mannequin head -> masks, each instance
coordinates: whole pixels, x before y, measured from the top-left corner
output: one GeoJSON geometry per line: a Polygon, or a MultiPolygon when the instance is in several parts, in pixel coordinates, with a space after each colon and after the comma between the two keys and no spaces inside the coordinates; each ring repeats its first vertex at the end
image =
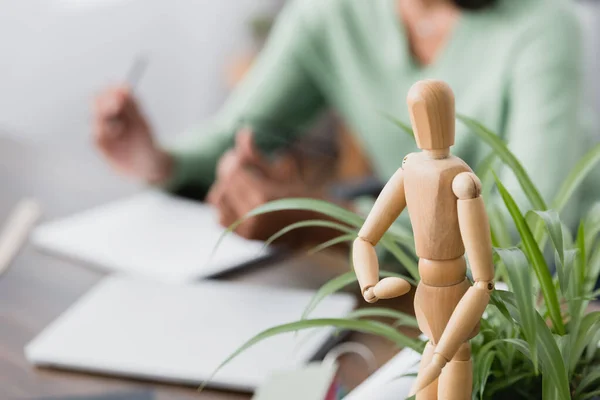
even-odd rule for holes
{"type": "Polygon", "coordinates": [[[414,84],[409,91],[407,99],[408,107],[417,145],[420,149],[443,154],[454,144],[455,130],[455,104],[453,91],[445,82],[436,80],[423,80],[414,84]]]}

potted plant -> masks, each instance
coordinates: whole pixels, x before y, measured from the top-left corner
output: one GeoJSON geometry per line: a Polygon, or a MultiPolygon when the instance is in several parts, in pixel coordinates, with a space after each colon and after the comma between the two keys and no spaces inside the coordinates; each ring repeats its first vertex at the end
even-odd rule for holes
{"type": "MultiPolygon", "coordinates": [[[[476,121],[459,114],[458,119],[493,149],[476,171],[484,183],[484,194],[496,186],[519,237],[518,242],[512,241],[508,221],[499,205],[488,204],[493,242],[495,249],[496,281],[505,283],[507,290],[496,290],[482,320],[480,333],[471,341],[474,365],[473,399],[542,399],[547,400],[590,399],[600,395],[600,311],[588,312],[588,303],[600,294],[594,288],[600,274],[600,203],[595,206],[580,223],[575,236],[562,224],[559,215],[576,189],[600,159],[600,145],[595,146],[575,166],[551,203],[547,204],[520,163],[498,136],[476,121]],[[531,210],[523,212],[492,170],[498,160],[512,169],[531,205],[531,210]],[[546,255],[554,256],[555,273],[551,271],[546,255]]],[[[340,329],[366,332],[382,336],[406,348],[421,352],[425,344],[424,339],[408,337],[397,331],[397,325],[417,326],[412,316],[384,308],[361,309],[342,319],[309,319],[310,314],[321,299],[357,281],[351,270],[322,286],[310,303],[299,321],[271,328],[252,338],[226,360],[223,365],[254,344],[273,335],[324,326],[334,326],[340,329]],[[388,325],[372,317],[393,317],[397,322],[388,325]]],[[[327,219],[298,222],[287,227],[271,237],[270,242],[295,229],[311,226],[328,227],[340,231],[340,236],[320,245],[318,249],[353,240],[364,221],[363,217],[330,203],[312,199],[283,199],[266,204],[252,211],[247,217],[269,212],[290,209],[316,210],[325,215],[327,219]]],[[[393,225],[379,243],[402,264],[410,276],[383,271],[381,276],[400,276],[414,283],[419,279],[412,235],[400,226],[393,225]]],[[[413,134],[407,125],[394,121],[406,133],[413,134]]]]}

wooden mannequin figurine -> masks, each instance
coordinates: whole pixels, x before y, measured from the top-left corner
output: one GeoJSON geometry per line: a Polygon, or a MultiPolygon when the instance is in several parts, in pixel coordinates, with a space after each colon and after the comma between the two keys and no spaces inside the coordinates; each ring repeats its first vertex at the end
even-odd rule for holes
{"type": "Polygon", "coordinates": [[[410,284],[401,278],[386,278],[379,281],[379,267],[374,247],[405,207],[408,208],[413,229],[421,279],[416,292],[414,303],[416,316],[421,330],[429,339],[420,364],[418,377],[412,391],[418,400],[470,400],[472,389],[472,366],[469,340],[477,334],[480,321],[494,288],[494,273],[489,223],[480,193],[481,182],[464,161],[451,155],[449,150],[454,143],[455,114],[453,93],[448,85],[440,81],[427,80],[418,82],[409,90],[408,105],[417,144],[422,151],[410,154],[403,159],[402,165],[385,186],[354,242],[353,249],[354,266],[363,296],[367,302],[400,296],[410,291],[410,284]],[[469,258],[474,285],[466,277],[465,249],[469,258]]]}

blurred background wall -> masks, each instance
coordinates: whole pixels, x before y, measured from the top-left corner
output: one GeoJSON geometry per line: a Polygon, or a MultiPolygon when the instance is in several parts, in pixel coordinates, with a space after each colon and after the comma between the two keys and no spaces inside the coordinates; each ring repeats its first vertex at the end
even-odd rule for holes
{"type": "MultiPolygon", "coordinates": [[[[9,134],[23,139],[48,140],[86,140],[89,134],[90,101],[97,91],[109,84],[123,81],[136,55],[148,55],[149,64],[137,92],[159,135],[163,138],[174,136],[214,112],[228,93],[227,70],[241,57],[258,47],[251,28],[252,20],[275,14],[285,0],[0,0],[0,134],[9,134]]],[[[600,111],[600,2],[595,0],[576,1],[584,27],[587,46],[586,57],[589,97],[595,109],[600,111]]]]}
{"type": "Polygon", "coordinates": [[[36,140],[58,139],[71,140],[89,136],[90,100],[97,91],[109,84],[122,81],[136,56],[144,53],[149,59],[149,64],[137,91],[160,136],[169,138],[214,112],[222,102],[228,90],[225,75],[232,62],[255,47],[250,25],[253,19],[275,13],[281,0],[0,0],[0,133],[36,140]]]}
{"type": "MultiPolygon", "coordinates": [[[[585,38],[585,53],[586,73],[588,84],[586,87],[588,91],[587,95],[591,102],[594,109],[600,112],[600,1],[596,0],[582,0],[577,3],[577,8],[580,18],[585,38]]],[[[596,133],[597,137],[600,133],[596,133]]]]}

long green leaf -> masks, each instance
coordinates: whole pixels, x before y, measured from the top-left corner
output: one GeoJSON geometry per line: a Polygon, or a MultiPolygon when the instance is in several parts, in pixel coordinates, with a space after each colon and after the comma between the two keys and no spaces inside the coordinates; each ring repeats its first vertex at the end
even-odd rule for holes
{"type": "Polygon", "coordinates": [[[585,281],[580,279],[580,269],[584,268],[582,264],[580,250],[577,248],[566,250],[565,255],[564,268],[567,279],[567,290],[565,294],[563,290],[567,303],[570,317],[569,326],[577,326],[577,325],[587,306],[587,302],[583,299],[585,281]]]}
{"type": "Polygon", "coordinates": [[[531,355],[527,342],[524,341],[520,339],[513,339],[509,338],[507,339],[503,339],[504,342],[509,343],[512,345],[528,359],[531,359],[531,355]]]}
{"type": "Polygon", "coordinates": [[[264,244],[265,247],[268,246],[273,242],[279,238],[292,231],[297,229],[309,227],[322,227],[334,229],[343,232],[350,234],[352,233],[356,234],[358,232],[354,229],[346,225],[326,220],[306,220],[291,224],[283,228],[271,236],[264,244]]]}
{"type": "Polygon", "coordinates": [[[479,177],[484,177],[493,170],[493,166],[497,158],[496,154],[492,151],[483,158],[477,165],[475,169],[475,174],[479,177]]]}
{"type": "Polygon", "coordinates": [[[524,337],[528,343],[536,374],[538,370],[537,355],[536,311],[535,309],[534,294],[532,291],[531,275],[528,269],[528,261],[524,253],[518,248],[510,249],[495,249],[495,253],[499,255],[507,269],[510,281],[510,285],[514,294],[520,319],[520,324],[522,328],[524,337]]]}
{"type": "Polygon", "coordinates": [[[579,261],[577,264],[577,269],[574,276],[577,276],[577,281],[581,287],[581,292],[577,291],[577,295],[582,295],[583,293],[586,276],[587,253],[586,246],[586,230],[584,221],[581,221],[578,230],[576,241],[580,256],[579,261]]]}
{"type": "Polygon", "coordinates": [[[573,168],[558,191],[552,204],[552,208],[560,212],[568,202],[569,199],[586,177],[594,168],[596,164],[600,161],[600,144],[597,144],[581,158],[573,168]]]}
{"type": "Polygon", "coordinates": [[[400,223],[394,222],[387,231],[384,235],[384,239],[385,238],[392,240],[401,244],[414,252],[414,237],[411,231],[410,231],[400,223]]]}
{"type": "Polygon", "coordinates": [[[508,322],[513,323],[512,318],[504,302],[502,295],[504,293],[509,293],[507,292],[498,290],[494,290],[491,294],[490,299],[490,303],[497,308],[501,315],[505,317],[508,322]]]}
{"type": "Polygon", "coordinates": [[[353,234],[345,234],[329,240],[318,245],[309,250],[307,254],[314,254],[321,251],[339,244],[352,241],[356,238],[356,234],[352,233],[353,234]]]}
{"type": "Polygon", "coordinates": [[[511,240],[510,231],[506,223],[505,218],[497,205],[494,204],[488,211],[488,214],[490,222],[491,230],[495,239],[495,243],[493,243],[495,247],[506,248],[511,246],[511,240]]]}
{"type": "Polygon", "coordinates": [[[488,352],[484,357],[477,371],[477,374],[479,379],[477,383],[479,388],[478,387],[479,392],[480,400],[483,400],[485,391],[486,384],[488,380],[489,374],[490,376],[491,367],[495,357],[496,352],[488,352]]]}
{"type": "Polygon", "coordinates": [[[478,163],[475,169],[475,172],[478,177],[480,177],[482,184],[481,194],[484,199],[488,198],[492,191],[494,186],[494,181],[491,172],[497,163],[497,158],[496,154],[492,151],[482,160],[478,163]]]}
{"type": "Polygon", "coordinates": [[[600,344],[600,327],[597,326],[595,333],[590,334],[591,338],[589,341],[586,352],[585,362],[589,364],[599,352],[600,344]]]}
{"type": "Polygon", "coordinates": [[[533,210],[526,213],[526,218],[532,215],[537,215],[544,224],[549,235],[555,250],[558,254],[561,263],[564,265],[564,243],[563,238],[562,223],[557,212],[553,210],[541,211],[533,210]]]}
{"type": "Polygon", "coordinates": [[[254,209],[226,229],[221,235],[214,246],[210,259],[214,256],[214,254],[219,247],[225,237],[232,232],[242,223],[249,218],[268,213],[285,210],[301,210],[317,212],[328,216],[338,221],[354,227],[360,228],[364,222],[365,219],[352,212],[332,203],[322,200],[306,198],[287,198],[273,201],[262,205],[254,209]]]}
{"type": "Polygon", "coordinates": [[[549,375],[542,375],[542,399],[547,400],[560,400],[559,394],[554,383],[549,375]]]}
{"type": "Polygon", "coordinates": [[[596,386],[600,386],[600,367],[598,370],[592,371],[585,375],[577,387],[574,394],[574,398],[577,399],[590,390],[599,388],[596,386]]]}
{"type": "Polygon", "coordinates": [[[383,112],[382,111],[383,116],[387,119],[393,124],[399,128],[408,135],[412,137],[414,137],[414,133],[411,127],[398,119],[387,113],[383,112]]]}
{"type": "Polygon", "coordinates": [[[347,317],[350,318],[381,317],[395,319],[394,327],[402,326],[418,328],[418,323],[415,317],[411,315],[402,312],[387,308],[371,307],[366,308],[358,309],[350,313],[347,317]]]}
{"type": "Polygon", "coordinates": [[[599,278],[600,272],[600,246],[598,246],[592,253],[588,263],[588,270],[586,278],[585,288],[587,293],[588,292],[592,291],[596,284],[599,278]]]}
{"type": "Polygon", "coordinates": [[[548,208],[542,196],[520,162],[508,148],[504,142],[495,134],[490,130],[478,122],[461,114],[457,114],[457,118],[482,140],[492,148],[497,155],[514,173],[523,191],[529,200],[534,209],[539,210],[545,210],[548,208]]]}
{"type": "Polygon", "coordinates": [[[323,327],[334,327],[342,329],[374,334],[385,338],[402,347],[408,347],[420,353],[422,347],[418,341],[407,337],[399,332],[394,328],[382,323],[374,321],[346,319],[313,319],[293,322],[270,328],[261,332],[250,339],[237,349],[218,366],[200,388],[201,391],[222,368],[238,356],[243,352],[260,342],[271,337],[282,334],[308,329],[323,327]]]}
{"type": "Polygon", "coordinates": [[[573,332],[572,337],[573,341],[571,345],[571,356],[569,364],[569,370],[574,371],[583,354],[590,342],[595,338],[596,334],[600,328],[600,311],[587,314],[583,317],[580,324],[575,332],[573,332]]]}
{"type": "Polygon", "coordinates": [[[529,227],[514,200],[497,176],[495,176],[497,186],[503,200],[508,210],[511,215],[523,242],[524,249],[533,267],[541,287],[545,302],[554,327],[559,334],[565,335],[565,329],[557,296],[548,267],[542,253],[537,244],[529,227]]]}
{"type": "Polygon", "coordinates": [[[491,382],[487,387],[488,389],[488,394],[491,395],[503,389],[510,387],[514,385],[518,382],[524,379],[530,378],[534,376],[534,374],[530,372],[523,372],[518,374],[505,377],[504,379],[491,382]]]}
{"type": "Polygon", "coordinates": [[[555,388],[559,399],[562,400],[571,400],[569,388],[568,373],[563,360],[560,350],[552,333],[541,316],[537,314],[537,319],[538,350],[541,366],[543,378],[548,378],[551,386],[555,388]]]}
{"type": "Polygon", "coordinates": [[[567,375],[569,382],[571,382],[572,374],[568,371],[569,365],[569,361],[571,357],[571,352],[572,348],[571,346],[572,342],[571,338],[571,334],[567,334],[563,336],[554,335],[555,340],[558,346],[564,363],[567,370],[567,375]]]}
{"type": "Polygon", "coordinates": [[[595,398],[598,396],[600,396],[600,389],[592,392],[589,392],[582,396],[580,400],[585,400],[595,398]]]}
{"type": "Polygon", "coordinates": [[[301,318],[303,320],[307,319],[309,314],[313,311],[322,300],[328,296],[341,290],[351,284],[357,281],[354,271],[350,271],[348,272],[336,277],[323,284],[311,299],[304,311],[301,318]]]}
{"type": "Polygon", "coordinates": [[[287,198],[269,202],[254,209],[247,214],[244,218],[248,218],[262,214],[276,211],[287,210],[299,210],[314,211],[326,215],[351,226],[360,227],[364,223],[364,219],[351,211],[327,201],[317,199],[305,198],[287,198]]]}
{"type": "Polygon", "coordinates": [[[402,266],[404,266],[411,276],[418,282],[420,278],[418,270],[418,266],[415,260],[405,252],[402,248],[392,241],[384,237],[381,239],[380,244],[397,259],[402,266]]]}
{"type": "Polygon", "coordinates": [[[585,221],[586,231],[586,236],[585,245],[586,249],[591,249],[596,240],[597,237],[600,232],[600,202],[594,204],[589,211],[586,216],[585,221]]]}
{"type": "MultiPolygon", "coordinates": [[[[333,203],[323,200],[308,198],[287,198],[272,201],[262,205],[254,209],[244,216],[241,220],[237,221],[228,228],[226,232],[231,232],[245,220],[254,216],[277,211],[288,210],[296,210],[311,211],[326,215],[335,220],[352,227],[361,228],[366,219],[358,215],[353,212],[333,203]]],[[[414,238],[406,229],[398,224],[393,224],[383,236],[409,247],[414,246],[414,238]]]]}

